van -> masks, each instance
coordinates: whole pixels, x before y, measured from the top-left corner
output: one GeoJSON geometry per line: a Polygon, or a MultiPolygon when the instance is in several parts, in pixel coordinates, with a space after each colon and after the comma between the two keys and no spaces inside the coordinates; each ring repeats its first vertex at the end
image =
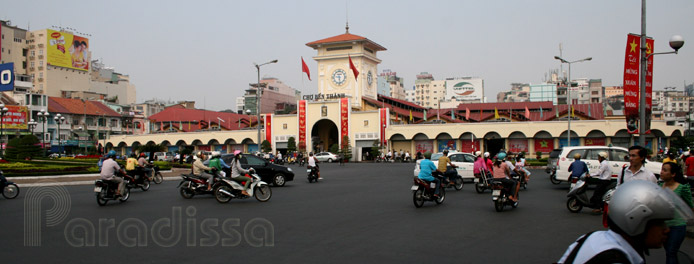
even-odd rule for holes
{"type": "MultiPolygon", "coordinates": [[[[612,171],[612,179],[615,181],[620,174],[624,165],[629,165],[629,154],[628,149],[621,147],[595,146],[579,146],[575,147],[565,147],[561,149],[556,166],[556,173],[552,181],[568,181],[570,174],[568,171],[569,166],[574,160],[574,154],[581,154],[581,160],[585,162],[591,174],[596,173],[599,169],[598,154],[603,151],[608,153],[608,161],[612,171]]],[[[645,168],[649,170],[658,178],[663,163],[646,160],[645,168]]]]}
{"type": "Polygon", "coordinates": [[[155,152],[154,155],[155,160],[160,161],[173,161],[174,155],[173,153],[169,152],[155,152]]]}

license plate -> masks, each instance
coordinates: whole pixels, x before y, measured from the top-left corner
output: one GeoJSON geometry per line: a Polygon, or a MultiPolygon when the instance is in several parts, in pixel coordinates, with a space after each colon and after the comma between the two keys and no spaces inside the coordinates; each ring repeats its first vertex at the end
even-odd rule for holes
{"type": "Polygon", "coordinates": [[[493,196],[499,196],[500,194],[500,190],[493,190],[493,196]]]}
{"type": "Polygon", "coordinates": [[[102,188],[103,187],[98,187],[98,186],[94,188],[94,192],[101,192],[102,188]]]}
{"type": "Polygon", "coordinates": [[[310,173],[312,171],[309,169],[308,168],[307,173],[310,173]]]}
{"type": "Polygon", "coordinates": [[[414,191],[418,189],[419,187],[417,185],[413,185],[411,188],[412,191],[414,191]]]}
{"type": "Polygon", "coordinates": [[[474,181],[476,183],[480,182],[479,181],[479,178],[475,178],[474,181]]]}

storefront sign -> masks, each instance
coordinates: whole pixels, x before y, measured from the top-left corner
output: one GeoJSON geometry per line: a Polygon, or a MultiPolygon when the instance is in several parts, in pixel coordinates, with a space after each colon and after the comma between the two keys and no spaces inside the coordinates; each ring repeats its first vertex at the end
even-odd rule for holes
{"type": "Polygon", "coordinates": [[[299,103],[298,119],[299,125],[299,141],[298,146],[303,146],[305,149],[306,143],[306,101],[304,100],[300,100],[299,103]]]}
{"type": "Polygon", "coordinates": [[[344,137],[349,135],[349,100],[348,98],[343,98],[340,100],[341,114],[341,134],[340,140],[341,142],[344,138],[344,137]]]}
{"type": "Polygon", "coordinates": [[[604,138],[585,138],[585,146],[606,146],[606,139],[604,138]]]}
{"type": "Polygon", "coordinates": [[[433,153],[433,141],[431,140],[422,140],[418,141],[415,141],[415,144],[416,152],[423,153],[424,153],[428,152],[433,153]]]}
{"type": "Polygon", "coordinates": [[[437,140],[438,144],[438,152],[441,152],[445,150],[450,150],[448,151],[456,150],[456,140],[437,140]]]}
{"type": "Polygon", "coordinates": [[[343,93],[334,93],[332,94],[321,94],[303,95],[303,100],[315,101],[326,100],[332,100],[344,98],[347,98],[347,95],[343,93]]]}
{"type": "Polygon", "coordinates": [[[544,153],[548,153],[552,151],[554,148],[554,139],[535,139],[535,152],[539,151],[544,153]]]}

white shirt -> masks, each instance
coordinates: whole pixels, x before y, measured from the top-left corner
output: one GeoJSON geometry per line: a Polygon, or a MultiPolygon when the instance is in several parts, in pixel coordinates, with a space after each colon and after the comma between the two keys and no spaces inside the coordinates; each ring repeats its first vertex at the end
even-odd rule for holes
{"type": "Polygon", "coordinates": [[[599,176],[597,177],[601,180],[611,180],[611,170],[609,166],[609,162],[607,160],[603,160],[600,164],[599,170],[597,174],[593,174],[592,176],[599,176]]]}
{"type": "Polygon", "coordinates": [[[315,157],[309,157],[308,161],[308,165],[312,167],[315,167],[316,165],[315,157]]]}
{"type": "Polygon", "coordinates": [[[405,155],[406,158],[409,158],[410,156],[409,152],[406,152],[405,155]]]}
{"type": "Polygon", "coordinates": [[[282,154],[280,153],[277,154],[278,159],[282,159],[282,154]]]}
{"type": "MultiPolygon", "coordinates": [[[[605,231],[598,231],[591,234],[584,242],[575,258],[573,263],[584,263],[600,253],[612,249],[617,249],[625,253],[625,254],[630,261],[630,263],[645,263],[644,259],[640,256],[622,236],[610,230],[605,231]]],[[[558,262],[559,263],[564,263],[569,254],[572,252],[577,243],[573,242],[558,262]]]]}
{"type": "MultiPolygon", "coordinates": [[[[653,173],[649,170],[645,169],[645,164],[641,166],[641,168],[635,173],[634,173],[630,170],[630,166],[625,169],[624,170],[624,182],[627,182],[633,180],[645,180],[650,181],[657,184],[657,179],[653,173]]],[[[621,174],[618,178],[618,184],[622,184],[621,179],[621,174]]]]}

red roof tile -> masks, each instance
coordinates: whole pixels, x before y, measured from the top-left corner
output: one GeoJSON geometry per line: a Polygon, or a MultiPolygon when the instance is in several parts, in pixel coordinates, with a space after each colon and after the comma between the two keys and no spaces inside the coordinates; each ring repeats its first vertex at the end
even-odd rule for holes
{"type": "Polygon", "coordinates": [[[317,46],[321,44],[338,43],[354,41],[367,41],[370,46],[378,51],[386,50],[386,48],[364,37],[348,33],[339,35],[319,40],[307,43],[306,44],[307,46],[315,48],[317,46]]]}
{"type": "Polygon", "coordinates": [[[112,117],[120,117],[121,115],[104,104],[98,101],[83,101],[80,99],[75,99],[56,97],[48,97],[48,112],[51,113],[76,114],[96,115],[100,116],[102,115],[112,117]]]}
{"type": "MultiPolygon", "coordinates": [[[[205,124],[209,123],[218,124],[226,130],[236,130],[247,127],[248,125],[249,116],[235,113],[220,112],[196,109],[188,109],[176,106],[171,106],[160,112],[149,117],[149,120],[153,122],[158,122],[169,123],[173,126],[178,128],[178,125],[182,122],[201,122],[205,124]],[[239,128],[239,121],[241,124],[239,128]]],[[[184,125],[179,130],[188,131],[188,126],[184,125]]],[[[197,130],[197,125],[194,125],[190,130],[197,130]]],[[[253,122],[257,123],[256,118],[253,118],[253,122]]]]}

